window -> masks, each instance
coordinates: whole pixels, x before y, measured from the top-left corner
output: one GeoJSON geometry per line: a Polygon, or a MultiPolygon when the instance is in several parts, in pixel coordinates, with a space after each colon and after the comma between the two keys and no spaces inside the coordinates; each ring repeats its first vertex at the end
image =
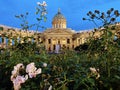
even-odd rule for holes
{"type": "Polygon", "coordinates": [[[73,50],[74,49],[74,45],[72,45],[73,50]]]}
{"type": "Polygon", "coordinates": [[[58,44],[60,44],[60,40],[58,40],[58,44]]]}
{"type": "Polygon", "coordinates": [[[51,51],[51,47],[49,47],[49,51],[51,51]]]}
{"type": "Polygon", "coordinates": [[[70,44],[70,39],[67,39],[67,44],[70,44]]]}
{"type": "Polygon", "coordinates": [[[51,39],[48,39],[48,43],[51,44],[51,39]]]}
{"type": "Polygon", "coordinates": [[[68,51],[69,50],[69,46],[67,46],[68,51]]]}
{"type": "Polygon", "coordinates": [[[53,45],[53,49],[54,51],[56,46],[54,45],[53,45]]]}
{"type": "Polygon", "coordinates": [[[78,39],[78,44],[82,44],[81,43],[80,41],[82,40],[78,39]]]}
{"type": "Polygon", "coordinates": [[[66,48],[65,44],[63,44],[63,48],[66,48]]]}

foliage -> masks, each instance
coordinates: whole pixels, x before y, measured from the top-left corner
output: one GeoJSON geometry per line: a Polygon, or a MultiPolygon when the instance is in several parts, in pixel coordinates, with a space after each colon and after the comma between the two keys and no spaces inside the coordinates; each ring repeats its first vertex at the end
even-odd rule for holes
{"type": "Polygon", "coordinates": [[[76,49],[73,50],[78,51],[86,51],[88,48],[88,43],[83,43],[85,44],[82,44],[74,48],[76,49]]]}
{"type": "Polygon", "coordinates": [[[19,19],[21,22],[21,24],[20,25],[22,30],[26,30],[26,31],[30,29],[31,27],[36,26],[36,30],[37,32],[39,28],[44,28],[44,26],[41,26],[41,23],[42,21],[46,22],[47,18],[46,16],[47,12],[46,7],[47,5],[45,1],[42,2],[44,3],[37,2],[36,10],[35,14],[37,17],[36,18],[37,22],[30,25],[28,22],[28,18],[29,12],[24,13],[26,14],[15,15],[15,17],[19,19]]]}
{"type": "Polygon", "coordinates": [[[27,11],[24,16],[24,14],[16,15],[15,16],[15,17],[20,19],[22,22],[20,25],[22,30],[28,30],[30,27],[28,22],[27,17],[29,14],[27,11]]]}
{"type": "MultiPolygon", "coordinates": [[[[113,90],[118,88],[119,84],[120,73],[119,75],[120,70],[118,69],[120,69],[119,64],[120,66],[120,60],[119,62],[120,57],[119,56],[120,52],[117,52],[114,56],[110,56],[110,58],[114,57],[114,60],[111,60],[110,65],[111,63],[111,77],[108,77],[107,73],[106,64],[106,58],[105,53],[106,53],[105,51],[101,58],[101,56],[98,55],[96,57],[94,54],[90,57],[87,53],[82,53],[81,51],[78,55],[76,52],[72,51],[64,51],[64,53],[60,54],[46,54],[44,50],[42,50],[42,52],[38,54],[36,54],[34,49],[32,49],[36,47],[35,43],[28,46],[24,46],[29,49],[22,49],[21,52],[18,46],[15,46],[14,49],[12,48],[6,50],[0,54],[1,59],[0,62],[0,78],[1,84],[0,88],[4,90],[5,88],[5,90],[9,89],[9,90],[13,89],[12,83],[10,80],[11,70],[12,72],[13,66],[14,66],[19,63],[22,63],[26,65],[32,62],[34,62],[35,63],[37,67],[43,67],[43,62],[45,62],[49,65],[45,68],[43,68],[42,73],[42,74],[37,76],[37,77],[26,81],[22,86],[21,90],[31,90],[29,89],[35,90],[39,89],[41,90],[45,90],[45,88],[49,88],[51,84],[53,89],[54,90],[77,90],[82,89],[80,90],[87,89],[93,89],[91,90],[98,89],[100,90],[105,89],[109,89],[109,87],[113,88],[113,90]],[[100,78],[98,79],[97,80],[95,75],[90,72],[90,67],[94,67],[99,68],[100,78]]],[[[117,50],[113,52],[115,52],[118,50],[114,49],[115,50],[117,50]]],[[[98,54],[100,53],[95,53],[98,54]]]]}
{"type": "Polygon", "coordinates": [[[120,15],[119,11],[118,10],[114,10],[114,8],[111,8],[111,9],[106,12],[107,13],[101,12],[98,10],[93,11],[95,12],[89,11],[87,14],[87,16],[90,18],[83,18],[83,20],[87,20],[92,21],[95,25],[99,27],[95,21],[95,19],[101,21],[102,23],[102,27],[105,26],[107,26],[111,24],[114,24],[116,20],[120,15]]]}

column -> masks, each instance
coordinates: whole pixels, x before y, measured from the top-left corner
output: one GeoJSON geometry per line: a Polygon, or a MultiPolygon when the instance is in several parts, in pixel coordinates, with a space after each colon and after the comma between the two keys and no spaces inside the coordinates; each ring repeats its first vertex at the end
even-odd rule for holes
{"type": "Polygon", "coordinates": [[[12,45],[12,38],[10,38],[9,41],[9,45],[13,46],[12,45]]]}
{"type": "Polygon", "coordinates": [[[3,39],[2,44],[4,49],[6,46],[6,37],[2,37],[3,39]]]}
{"type": "Polygon", "coordinates": [[[72,41],[72,37],[70,40],[70,49],[72,49],[73,42],[72,41]]]}
{"type": "Polygon", "coordinates": [[[53,51],[53,43],[52,45],[53,41],[51,37],[50,40],[51,38],[50,48],[51,46],[51,51],[53,51]]]}
{"type": "Polygon", "coordinates": [[[6,45],[6,37],[3,37],[3,44],[6,45]]]}
{"type": "Polygon", "coordinates": [[[82,45],[84,43],[85,39],[83,37],[82,40],[82,45]]]}
{"type": "Polygon", "coordinates": [[[39,42],[39,38],[37,36],[36,40],[36,44],[40,43],[39,42]]]}
{"type": "Polygon", "coordinates": [[[17,37],[17,43],[19,43],[19,37],[17,37]]]}
{"type": "Polygon", "coordinates": [[[48,50],[49,49],[48,44],[48,38],[45,38],[45,42],[44,46],[45,44],[45,49],[48,50]]]}
{"type": "Polygon", "coordinates": [[[14,43],[15,45],[18,44],[18,37],[14,37],[14,43]]]}
{"type": "Polygon", "coordinates": [[[28,41],[29,42],[31,42],[31,38],[29,36],[28,41]]]}
{"type": "Polygon", "coordinates": [[[20,43],[24,43],[24,42],[23,38],[25,37],[21,37],[20,39],[20,43]]]}
{"type": "Polygon", "coordinates": [[[54,24],[54,28],[56,28],[56,24],[54,24]]]}

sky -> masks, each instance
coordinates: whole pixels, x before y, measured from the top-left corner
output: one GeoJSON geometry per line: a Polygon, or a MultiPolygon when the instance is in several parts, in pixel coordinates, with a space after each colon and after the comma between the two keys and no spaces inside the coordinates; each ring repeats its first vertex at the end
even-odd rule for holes
{"type": "MultiPolygon", "coordinates": [[[[49,28],[53,27],[52,26],[52,23],[51,23],[54,16],[58,11],[58,8],[60,8],[61,12],[65,17],[67,21],[67,27],[72,29],[76,31],[87,30],[88,30],[92,29],[96,27],[92,22],[88,21],[83,21],[82,19],[83,17],[87,17],[87,15],[86,15],[88,11],[101,10],[99,11],[106,12],[108,9],[113,8],[117,10],[120,10],[120,0],[44,0],[47,4],[47,13],[48,11],[47,17],[47,21],[45,23],[41,23],[44,27],[49,28]]],[[[35,9],[37,5],[37,2],[43,2],[43,0],[0,0],[0,24],[9,26],[11,27],[20,28],[21,21],[19,19],[15,18],[15,15],[18,15],[23,14],[27,12],[29,12],[29,14],[28,18],[29,24],[32,24],[36,22],[35,13],[36,9],[35,9]]],[[[41,32],[45,30],[43,29],[38,30],[41,32]]],[[[31,28],[31,30],[35,30],[35,28],[31,28]]]]}

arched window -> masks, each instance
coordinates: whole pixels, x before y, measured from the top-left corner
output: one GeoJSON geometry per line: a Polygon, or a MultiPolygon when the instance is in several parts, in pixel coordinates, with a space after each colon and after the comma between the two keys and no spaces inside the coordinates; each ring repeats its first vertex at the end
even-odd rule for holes
{"type": "Polygon", "coordinates": [[[60,40],[58,40],[58,44],[60,44],[60,40]]]}
{"type": "Polygon", "coordinates": [[[48,43],[51,44],[51,39],[48,39],[48,43]]]}
{"type": "Polygon", "coordinates": [[[70,39],[67,39],[67,44],[70,44],[70,39]]]}
{"type": "Polygon", "coordinates": [[[72,45],[73,50],[74,49],[74,45],[72,45]]]}
{"type": "Polygon", "coordinates": [[[50,50],[48,51],[51,51],[51,47],[47,48],[50,50]]]}

